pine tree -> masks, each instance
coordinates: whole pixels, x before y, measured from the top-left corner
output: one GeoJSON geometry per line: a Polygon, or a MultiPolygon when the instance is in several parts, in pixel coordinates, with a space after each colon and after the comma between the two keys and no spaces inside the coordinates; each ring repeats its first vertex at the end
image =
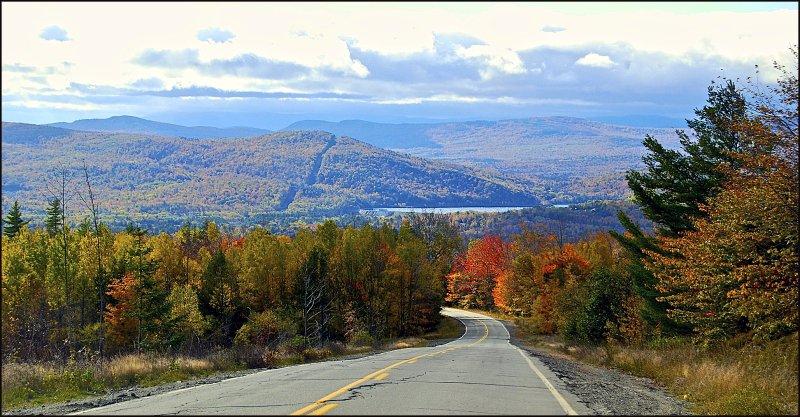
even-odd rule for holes
{"type": "Polygon", "coordinates": [[[232,272],[224,253],[218,249],[211,257],[201,276],[201,283],[198,295],[201,311],[205,314],[211,315],[219,324],[218,335],[223,342],[232,340],[237,322],[241,319],[238,295],[238,285],[235,274],[232,272]]]}
{"type": "Polygon", "coordinates": [[[644,301],[641,313],[643,320],[652,326],[661,328],[665,333],[683,333],[689,329],[685,326],[681,325],[668,317],[667,312],[668,304],[659,298],[666,295],[657,290],[657,280],[653,273],[644,266],[645,251],[656,253],[663,253],[657,244],[656,239],[642,232],[640,228],[623,213],[619,211],[618,216],[621,223],[629,234],[623,235],[611,230],[611,235],[619,241],[629,256],[630,262],[627,267],[628,273],[634,290],[644,301]]]}
{"type": "Polygon", "coordinates": [[[169,291],[161,285],[153,276],[158,268],[158,262],[150,258],[151,248],[145,244],[143,240],[147,235],[146,231],[136,226],[128,225],[126,232],[131,234],[137,238],[134,249],[131,254],[134,259],[135,292],[136,298],[130,313],[135,318],[138,325],[137,334],[137,349],[148,351],[153,350],[161,350],[174,345],[177,341],[173,331],[176,322],[170,318],[171,305],[168,300],[169,291]]]}
{"type": "Polygon", "coordinates": [[[22,220],[22,215],[20,207],[18,201],[15,201],[10,210],[7,216],[4,220],[5,226],[4,224],[3,231],[6,237],[12,238],[15,237],[23,226],[29,223],[29,220],[22,220]]]}
{"type": "Polygon", "coordinates": [[[748,120],[746,101],[732,82],[728,81],[724,87],[716,88],[712,85],[708,90],[708,104],[701,109],[695,110],[696,118],[686,122],[693,131],[697,140],[693,140],[683,131],[678,131],[683,152],[664,148],[659,142],[648,135],[643,142],[649,153],[642,158],[647,168],[645,172],[629,171],[626,178],[635,200],[647,218],[654,222],[659,235],[673,237],[692,229],[693,221],[704,216],[699,207],[719,191],[727,176],[719,169],[723,164],[734,165],[738,162],[730,155],[747,146],[741,134],[737,132],[736,126],[748,120]]]}
{"type": "MultiPolygon", "coordinates": [[[[686,122],[697,140],[692,139],[683,131],[678,131],[683,152],[665,148],[651,136],[647,136],[643,142],[649,153],[642,158],[647,168],[644,172],[629,171],[626,178],[635,200],[646,217],[655,223],[657,236],[675,237],[694,229],[695,221],[706,216],[700,207],[720,191],[726,178],[724,171],[720,168],[724,166],[735,168],[738,163],[731,155],[749,145],[736,127],[749,120],[746,101],[733,82],[729,81],[722,87],[709,86],[707,105],[695,110],[696,118],[686,122]]],[[[629,272],[636,291],[645,301],[643,316],[650,324],[668,331],[680,331],[686,329],[666,317],[667,305],[659,299],[665,295],[656,290],[657,281],[654,275],[643,266],[647,258],[645,251],[662,254],[654,238],[645,234],[626,214],[620,211],[618,217],[626,232],[625,236],[611,230],[612,235],[627,249],[631,262],[629,272]]]]}
{"type": "Polygon", "coordinates": [[[46,211],[45,225],[47,233],[52,237],[59,233],[62,225],[62,211],[61,202],[59,198],[55,198],[50,201],[46,211]]]}

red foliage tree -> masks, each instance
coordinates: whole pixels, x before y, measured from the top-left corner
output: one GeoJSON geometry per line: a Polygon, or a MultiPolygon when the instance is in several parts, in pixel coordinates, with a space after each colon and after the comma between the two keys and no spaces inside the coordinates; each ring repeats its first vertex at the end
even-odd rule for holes
{"type": "Polygon", "coordinates": [[[116,280],[110,284],[107,294],[112,298],[113,302],[107,305],[106,311],[104,315],[104,319],[107,324],[107,334],[110,347],[118,349],[126,347],[132,342],[135,336],[138,323],[135,318],[130,315],[133,309],[136,295],[136,281],[132,273],[127,273],[121,278],[116,280]]]}
{"type": "Polygon", "coordinates": [[[488,309],[493,307],[494,303],[493,293],[498,278],[508,269],[510,257],[509,245],[497,236],[490,235],[471,242],[465,255],[458,258],[454,264],[453,271],[447,276],[448,286],[446,301],[466,307],[488,309]]]}

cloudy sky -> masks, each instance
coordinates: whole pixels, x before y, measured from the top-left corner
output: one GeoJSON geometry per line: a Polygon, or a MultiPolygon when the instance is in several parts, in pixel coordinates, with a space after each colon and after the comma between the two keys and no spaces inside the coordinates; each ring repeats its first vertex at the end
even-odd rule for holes
{"type": "Polygon", "coordinates": [[[127,3],[95,4],[2,3],[2,120],[39,123],[126,114],[178,123],[222,126],[239,125],[279,128],[299,119],[401,121],[494,119],[548,115],[569,115],[592,118],[649,115],[681,119],[704,101],[706,87],[716,77],[754,76],[754,65],[761,65],[761,81],[772,82],[771,62],[787,60],[789,47],[798,41],[797,3],[677,3],[673,4],[525,3],[302,4],[254,3],[197,4],[127,3]]]}

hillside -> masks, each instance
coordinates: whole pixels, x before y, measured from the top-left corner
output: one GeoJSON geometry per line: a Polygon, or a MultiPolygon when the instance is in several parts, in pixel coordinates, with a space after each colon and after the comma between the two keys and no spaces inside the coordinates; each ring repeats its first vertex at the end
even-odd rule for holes
{"type": "Polygon", "coordinates": [[[2,122],[2,139],[3,143],[35,144],[48,139],[67,136],[75,132],[70,130],[56,127],[22,123],[8,122],[2,122]]]}
{"type": "Polygon", "coordinates": [[[201,139],[237,137],[246,137],[260,135],[270,132],[268,130],[249,127],[237,127],[221,128],[206,126],[184,126],[154,121],[131,116],[115,116],[104,119],[84,119],[71,122],[61,122],[49,124],[48,126],[84,131],[129,133],[150,134],[166,136],[171,136],[201,139]]]}
{"type": "Polygon", "coordinates": [[[404,149],[420,147],[431,148],[438,148],[441,146],[429,137],[427,132],[434,125],[421,123],[404,123],[400,124],[378,123],[360,120],[344,120],[340,122],[331,122],[319,120],[304,120],[292,124],[282,130],[290,131],[295,130],[317,130],[330,132],[337,135],[353,137],[375,146],[387,149],[404,149]]]}
{"type": "Polygon", "coordinates": [[[677,147],[678,139],[673,129],[620,126],[571,117],[538,117],[534,118],[493,121],[479,121],[426,124],[386,124],[357,121],[330,122],[308,121],[295,123],[291,127],[295,129],[311,128],[324,130],[339,135],[348,135],[377,146],[399,150],[421,157],[444,160],[493,170],[499,174],[519,179],[540,196],[550,202],[575,202],[599,198],[623,198],[627,190],[623,178],[625,170],[639,167],[645,150],[641,142],[646,135],[650,134],[669,147],[677,147]]]}
{"type": "MultiPolygon", "coordinates": [[[[177,221],[207,216],[247,223],[251,217],[276,212],[330,214],[380,206],[517,205],[535,205],[539,200],[514,183],[478,170],[423,159],[377,148],[359,141],[322,132],[281,132],[260,136],[226,141],[172,138],[161,136],[120,133],[79,132],[42,141],[36,145],[21,142],[5,129],[2,150],[2,183],[4,208],[16,199],[31,210],[44,208],[46,183],[56,170],[67,168],[73,180],[72,186],[83,189],[79,168],[86,161],[95,192],[107,214],[118,221],[124,218],[177,221]]],[[[74,195],[72,210],[83,211],[74,195]]]]}

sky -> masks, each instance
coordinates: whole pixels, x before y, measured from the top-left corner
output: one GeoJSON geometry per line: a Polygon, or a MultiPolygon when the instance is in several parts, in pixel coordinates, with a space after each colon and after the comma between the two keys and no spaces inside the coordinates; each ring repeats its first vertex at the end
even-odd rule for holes
{"type": "Polygon", "coordinates": [[[704,102],[708,85],[719,76],[731,78],[753,76],[765,84],[775,81],[772,61],[786,62],[799,34],[797,3],[322,3],[122,3],[2,3],[2,120],[40,124],[126,114],[179,124],[225,126],[249,126],[277,129],[301,119],[359,119],[386,122],[495,119],[558,115],[592,118],[656,117],[681,120],[704,102]]]}

